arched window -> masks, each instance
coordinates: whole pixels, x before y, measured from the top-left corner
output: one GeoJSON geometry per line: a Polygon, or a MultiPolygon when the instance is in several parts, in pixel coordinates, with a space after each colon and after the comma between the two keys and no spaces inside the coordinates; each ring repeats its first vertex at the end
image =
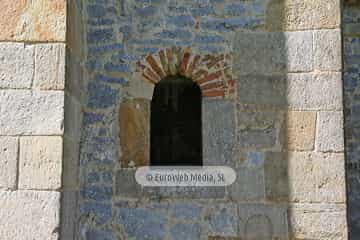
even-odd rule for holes
{"type": "Polygon", "coordinates": [[[194,166],[202,165],[202,145],[201,110],[201,91],[198,85],[188,78],[181,76],[169,76],[159,82],[155,87],[151,104],[151,128],[150,132],[151,136],[150,143],[150,165],[157,166],[181,165],[194,166]]]}

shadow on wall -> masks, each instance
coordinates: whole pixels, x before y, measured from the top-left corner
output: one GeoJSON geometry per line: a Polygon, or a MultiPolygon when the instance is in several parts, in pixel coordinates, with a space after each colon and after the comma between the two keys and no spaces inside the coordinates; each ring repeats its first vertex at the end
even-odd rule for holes
{"type": "MultiPolygon", "coordinates": [[[[341,58],[341,37],[339,29],[327,30],[297,30],[313,28],[322,29],[321,21],[315,23],[304,20],[306,26],[300,26],[288,12],[289,6],[285,6],[283,1],[273,1],[268,7],[266,27],[271,32],[237,32],[234,45],[235,56],[233,69],[237,77],[237,146],[241,155],[246,155],[244,164],[251,164],[260,154],[264,156],[263,167],[266,205],[257,208],[265,207],[267,211],[259,212],[259,218],[248,219],[244,227],[245,239],[295,238],[300,239],[328,239],[332,238],[347,239],[347,232],[345,202],[345,183],[343,134],[341,58]]],[[[240,179],[252,171],[247,169],[245,175],[238,172],[239,180],[243,183],[259,184],[259,179],[240,179]]],[[[243,219],[242,210],[249,211],[251,208],[239,205],[239,218],[243,219]]],[[[251,186],[248,196],[260,187],[251,186]]],[[[309,13],[321,15],[319,11],[312,12],[308,9],[309,13]]]]}
{"type": "Polygon", "coordinates": [[[342,18],[344,65],[344,92],[345,122],[346,156],[347,178],[347,195],[348,213],[349,235],[349,239],[354,240],[360,238],[360,184],[359,171],[360,163],[359,161],[360,147],[358,135],[360,131],[359,123],[359,111],[360,107],[358,97],[360,78],[360,31],[359,27],[360,21],[360,2],[348,0],[344,4],[342,18]]]}
{"type": "Polygon", "coordinates": [[[287,73],[293,66],[289,65],[288,52],[288,41],[294,41],[295,36],[290,36],[282,32],[282,25],[283,21],[281,13],[282,3],[278,1],[268,5],[266,26],[268,31],[260,32],[240,32],[236,33],[234,45],[234,60],[233,71],[237,78],[236,116],[237,122],[236,144],[237,156],[236,154],[238,184],[229,191],[232,200],[240,202],[245,200],[249,202],[245,204],[239,202],[238,209],[240,236],[246,239],[289,239],[288,207],[289,195],[289,183],[288,168],[289,164],[288,143],[289,137],[288,132],[288,117],[299,118],[299,115],[288,115],[287,86],[287,73]]]}

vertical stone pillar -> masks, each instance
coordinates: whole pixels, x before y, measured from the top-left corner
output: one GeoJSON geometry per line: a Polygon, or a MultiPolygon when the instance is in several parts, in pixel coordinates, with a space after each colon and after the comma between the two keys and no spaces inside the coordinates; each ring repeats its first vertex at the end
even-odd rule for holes
{"type": "Polygon", "coordinates": [[[289,223],[291,239],[347,239],[346,202],[343,120],[342,68],[341,24],[341,0],[319,0],[315,1],[289,0],[287,1],[272,1],[273,5],[269,9],[269,15],[268,28],[272,31],[283,31],[286,37],[287,72],[286,73],[287,91],[286,95],[288,108],[286,122],[285,144],[287,148],[287,166],[289,214],[289,223]],[[291,42],[297,42],[303,47],[311,47],[307,49],[295,46],[291,42]],[[275,15],[283,17],[280,21],[273,21],[275,15]],[[298,36],[308,35],[307,39],[302,39],[298,36]]]}
{"type": "Polygon", "coordinates": [[[43,1],[6,0],[1,1],[2,15],[0,22],[0,164],[0,239],[58,239],[60,234],[60,204],[63,168],[64,120],[65,57],[66,5],[66,0],[43,1]]]}

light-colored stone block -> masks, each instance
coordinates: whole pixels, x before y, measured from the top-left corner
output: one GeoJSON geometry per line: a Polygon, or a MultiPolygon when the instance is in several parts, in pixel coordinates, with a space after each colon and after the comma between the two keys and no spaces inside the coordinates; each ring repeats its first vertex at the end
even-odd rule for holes
{"type": "Polygon", "coordinates": [[[340,0],[318,0],[314,1],[310,0],[270,0],[268,4],[266,15],[266,28],[271,31],[289,30],[293,31],[295,30],[318,29],[325,29],[339,27],[341,22],[340,17],[340,0]]]}
{"type": "Polygon", "coordinates": [[[26,1],[16,0],[2,0],[1,4],[2,6],[2,17],[0,21],[0,29],[2,29],[1,33],[0,34],[0,39],[3,40],[11,40],[15,38],[17,25],[20,18],[26,7],[26,1]]]}
{"type": "Polygon", "coordinates": [[[316,112],[306,111],[290,111],[287,113],[286,128],[286,138],[285,142],[287,143],[287,148],[290,150],[311,150],[314,148],[315,134],[316,112]]]}
{"type": "Polygon", "coordinates": [[[337,152],[344,151],[344,142],[343,119],[343,113],[340,111],[335,111],[333,112],[319,112],[317,116],[317,123],[316,146],[316,151],[323,152],[337,152]]]}
{"type": "Polygon", "coordinates": [[[315,74],[314,73],[312,82],[309,82],[308,89],[307,88],[308,94],[308,106],[312,108],[317,108],[321,110],[324,109],[339,110],[343,110],[343,106],[342,75],[340,72],[333,73],[315,74]]]}
{"type": "Polygon", "coordinates": [[[342,1],[340,0],[319,0],[315,1],[309,0],[304,1],[302,0],[296,0],[294,1],[301,2],[305,2],[310,7],[311,7],[313,14],[312,13],[312,18],[309,22],[309,18],[307,21],[314,26],[312,27],[316,29],[320,29],[340,27],[341,21],[341,5],[342,1]]]}
{"type": "Polygon", "coordinates": [[[322,30],[314,32],[314,50],[315,56],[314,61],[315,65],[315,69],[323,71],[340,71],[342,67],[342,52],[341,33],[339,29],[333,30],[322,30]]]}
{"type": "Polygon", "coordinates": [[[34,87],[43,90],[59,90],[64,89],[65,81],[65,44],[58,43],[54,44],[37,44],[35,47],[35,66],[34,87]]]}
{"type": "Polygon", "coordinates": [[[59,189],[61,186],[62,162],[63,142],[62,137],[52,136],[40,136],[38,137],[24,137],[20,138],[20,148],[19,171],[19,189],[59,189]]]}
{"type": "Polygon", "coordinates": [[[2,8],[2,17],[0,21],[0,29],[2,29],[0,36],[0,40],[14,40],[21,41],[25,40],[32,41],[65,41],[66,27],[66,0],[60,0],[47,1],[39,0],[27,1],[21,0],[4,0],[1,2],[2,8]]]}
{"type": "Polygon", "coordinates": [[[41,91],[19,90],[0,90],[0,135],[59,135],[63,133],[64,105],[64,93],[60,91],[41,91]]]}
{"type": "Polygon", "coordinates": [[[34,73],[34,50],[33,46],[29,45],[24,45],[24,43],[0,43],[0,88],[30,88],[31,86],[34,73]]]}
{"type": "Polygon", "coordinates": [[[308,72],[313,70],[313,60],[314,56],[313,47],[313,35],[312,31],[302,31],[298,32],[288,32],[284,33],[285,38],[286,40],[285,44],[287,64],[287,68],[288,72],[308,72]]]}
{"type": "Polygon", "coordinates": [[[316,188],[314,167],[311,156],[311,153],[307,152],[289,152],[287,157],[288,159],[288,180],[287,178],[289,193],[289,200],[292,202],[310,202],[315,199],[315,192],[316,188]]]}
{"type": "Polygon", "coordinates": [[[60,210],[60,192],[36,191],[0,191],[0,204],[1,208],[0,213],[0,239],[9,240],[30,240],[37,239],[56,240],[59,238],[60,210]]]}
{"type": "Polygon", "coordinates": [[[316,186],[316,201],[321,202],[325,202],[344,203],[346,198],[345,172],[345,161],[343,153],[312,153],[313,168],[316,186]]]}
{"type": "Polygon", "coordinates": [[[297,30],[312,29],[313,27],[313,23],[311,23],[312,19],[316,16],[314,16],[314,11],[313,7],[311,3],[313,1],[305,0],[292,0],[288,1],[282,1],[285,2],[282,7],[283,9],[283,16],[282,23],[283,29],[290,30],[297,30]]]}
{"type": "Polygon", "coordinates": [[[322,239],[343,240],[347,240],[346,208],[345,204],[291,204],[289,211],[290,227],[292,231],[292,237],[296,239],[322,239]]]}
{"type": "Polygon", "coordinates": [[[290,109],[295,110],[342,110],[343,105],[342,100],[342,78],[341,73],[337,72],[331,73],[323,73],[319,74],[305,73],[292,73],[287,75],[287,102],[290,109]]]}
{"type": "Polygon", "coordinates": [[[0,188],[10,189],[14,189],[16,186],[17,171],[18,155],[18,139],[14,137],[0,137],[0,188]]]}
{"type": "Polygon", "coordinates": [[[344,159],[344,155],[341,153],[324,153],[302,152],[290,152],[288,155],[288,178],[289,200],[292,202],[312,202],[335,203],[343,203],[345,200],[345,180],[344,159]]]}

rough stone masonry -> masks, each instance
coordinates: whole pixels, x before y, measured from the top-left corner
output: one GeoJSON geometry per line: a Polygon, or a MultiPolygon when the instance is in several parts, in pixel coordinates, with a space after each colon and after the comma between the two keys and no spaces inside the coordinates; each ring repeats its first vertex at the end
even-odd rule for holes
{"type": "MultiPolygon", "coordinates": [[[[357,19],[356,10],[346,10],[347,27],[341,28],[341,0],[180,0],[50,0],[4,0],[0,3],[4,13],[0,21],[0,210],[0,239],[59,239],[108,240],[113,239],[162,240],[188,240],[281,239],[301,240],[348,239],[346,210],[343,103],[342,31],[354,31],[357,19]],[[202,90],[202,129],[204,165],[228,165],[236,171],[237,179],[233,185],[226,187],[191,188],[187,187],[142,187],[136,183],[134,175],[137,168],[149,164],[150,108],[154,84],[175,73],[186,75],[199,84],[202,90]]],[[[346,56],[350,56],[345,74],[345,93],[353,101],[357,65],[351,61],[358,51],[356,39],[349,37],[344,40],[346,56]]],[[[350,119],[356,119],[356,104],[350,105],[352,114],[350,119]]],[[[347,135],[351,144],[356,146],[356,135],[347,135]]],[[[350,147],[347,154],[356,153],[355,147],[350,147]]]]}

